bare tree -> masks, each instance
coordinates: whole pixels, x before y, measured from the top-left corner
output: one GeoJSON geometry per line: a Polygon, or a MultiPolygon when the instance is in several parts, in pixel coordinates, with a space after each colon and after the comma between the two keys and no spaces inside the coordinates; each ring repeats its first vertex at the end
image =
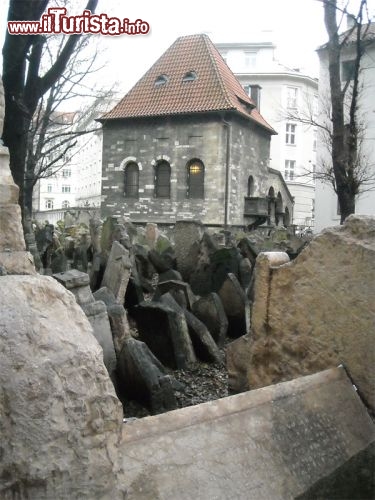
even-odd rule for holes
{"type": "Polygon", "coordinates": [[[358,11],[356,15],[350,14],[347,9],[348,1],[345,7],[341,7],[336,0],[318,0],[323,4],[325,24],[328,36],[328,43],[319,49],[327,53],[328,62],[329,88],[326,96],[322,95],[322,89],[320,98],[321,106],[319,117],[315,114],[311,103],[307,102],[302,112],[287,112],[287,118],[309,126],[315,127],[319,132],[319,137],[329,154],[320,159],[316,173],[307,172],[307,175],[314,175],[316,179],[329,183],[337,194],[342,224],[347,216],[355,212],[355,205],[357,194],[372,188],[375,181],[375,177],[373,167],[366,158],[363,147],[364,125],[359,108],[361,88],[361,64],[371,32],[367,12],[367,0],[360,0],[358,11]],[[349,49],[353,50],[354,56],[349,69],[350,73],[343,80],[341,67],[344,51],[349,49]],[[348,15],[352,21],[352,27],[343,33],[339,34],[341,22],[348,15]]]}
{"type": "MultiPolygon", "coordinates": [[[[38,180],[54,175],[78,153],[77,141],[80,136],[86,136],[100,129],[94,121],[98,114],[105,111],[104,107],[108,100],[113,99],[114,92],[113,87],[105,90],[91,85],[88,89],[85,82],[88,76],[92,75],[100,69],[95,63],[98,59],[98,51],[94,50],[90,42],[90,51],[86,51],[87,37],[82,37],[79,41],[69,63],[58,80],[39,101],[29,128],[26,159],[26,167],[24,187],[24,204],[28,214],[32,212],[32,201],[34,187],[38,180]],[[77,100],[80,107],[80,111],[72,112],[61,111],[62,104],[66,110],[67,103],[71,102],[72,109],[77,106],[77,100]],[[84,98],[86,103],[81,106],[84,98]]],[[[51,52],[50,41],[53,46],[54,39],[46,42],[45,48],[48,60],[51,52]]],[[[60,40],[59,47],[63,46],[60,40]]]]}
{"type": "MultiPolygon", "coordinates": [[[[58,81],[66,68],[75,51],[81,35],[71,35],[65,39],[61,50],[51,57],[51,65],[43,71],[42,58],[46,41],[46,37],[42,35],[10,35],[7,31],[3,51],[3,79],[5,102],[5,113],[3,135],[4,144],[9,148],[10,158],[10,166],[13,177],[20,190],[20,203],[23,214],[23,220],[31,215],[27,213],[24,201],[24,191],[26,171],[26,161],[29,143],[28,139],[31,124],[39,102],[58,81]]],[[[38,21],[49,4],[49,0],[9,0],[8,20],[25,20],[38,21]]],[[[88,0],[84,8],[94,12],[99,0],[88,0]]]]}

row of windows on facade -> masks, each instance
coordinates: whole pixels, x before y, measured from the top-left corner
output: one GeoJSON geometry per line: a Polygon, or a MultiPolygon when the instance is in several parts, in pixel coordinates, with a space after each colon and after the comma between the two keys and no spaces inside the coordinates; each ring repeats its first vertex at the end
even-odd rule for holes
{"type": "MultiPolygon", "coordinates": [[[[54,200],[50,199],[46,199],[45,202],[45,208],[48,209],[54,209],[54,200]]],[[[70,203],[68,200],[64,200],[62,203],[62,208],[68,208],[70,207],[70,203]]]]}
{"type": "MultiPolygon", "coordinates": [[[[61,192],[64,193],[70,193],[71,191],[71,186],[69,185],[62,185],[61,188],[61,192]]],[[[50,184],[47,185],[47,186],[47,192],[51,194],[53,186],[50,184]]]]}
{"type": "MultiPolygon", "coordinates": [[[[187,164],[187,196],[190,198],[204,198],[204,174],[205,170],[203,162],[197,159],[192,159],[187,164]]],[[[170,189],[171,169],[170,165],[167,161],[163,160],[157,163],[155,167],[154,190],[155,197],[160,198],[170,198],[170,189]]],[[[129,162],[126,166],[124,172],[124,196],[130,198],[137,198],[139,193],[139,167],[137,163],[133,162],[129,162]]]]}
{"type": "Polygon", "coordinates": [[[54,168],[49,167],[46,172],[48,177],[55,176],[61,173],[61,176],[64,177],[71,177],[72,173],[70,168],[68,169],[62,169],[61,171],[53,169],[54,168]]]}

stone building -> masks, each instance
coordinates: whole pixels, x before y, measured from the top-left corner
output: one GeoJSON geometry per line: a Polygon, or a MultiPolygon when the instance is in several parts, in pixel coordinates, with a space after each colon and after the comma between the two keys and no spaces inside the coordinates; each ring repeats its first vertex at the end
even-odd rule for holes
{"type": "Polygon", "coordinates": [[[293,199],[280,172],[269,168],[270,140],[275,131],[260,114],[251,98],[247,95],[206,34],[179,37],[119,103],[99,120],[103,126],[102,216],[127,216],[136,222],[173,223],[177,220],[200,219],[205,225],[222,226],[245,226],[264,223],[288,225],[292,220],[293,199]]]}

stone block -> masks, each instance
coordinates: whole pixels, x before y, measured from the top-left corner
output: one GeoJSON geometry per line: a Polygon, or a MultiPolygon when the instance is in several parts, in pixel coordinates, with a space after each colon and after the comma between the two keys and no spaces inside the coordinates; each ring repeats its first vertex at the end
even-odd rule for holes
{"type": "Polygon", "coordinates": [[[191,289],[190,285],[186,282],[175,280],[169,280],[167,281],[159,281],[154,296],[154,300],[156,300],[162,295],[168,292],[172,295],[180,306],[191,310],[196,298],[191,289]]]}
{"type": "Polygon", "coordinates": [[[66,288],[70,290],[74,288],[81,287],[89,285],[90,280],[89,279],[89,275],[75,269],[73,269],[60,273],[55,273],[53,277],[66,288]]]}
{"type": "Polygon", "coordinates": [[[177,269],[181,274],[185,281],[189,281],[190,274],[192,273],[196,266],[199,253],[200,242],[204,233],[204,227],[200,222],[194,221],[177,221],[173,230],[175,245],[175,249],[177,264],[177,269]]]}
{"type": "Polygon", "coordinates": [[[89,322],[71,294],[55,280],[44,276],[4,276],[0,278],[0,429],[1,443],[0,466],[2,477],[0,481],[0,497],[5,500],[16,497],[43,500],[60,499],[109,498],[122,498],[125,493],[119,479],[121,472],[118,457],[119,435],[122,425],[122,409],[103,363],[102,350],[95,339],[89,322]]]}
{"type": "Polygon", "coordinates": [[[13,204],[18,204],[19,189],[17,185],[13,184],[1,184],[0,187],[0,205],[13,204]]]}
{"type": "Polygon", "coordinates": [[[13,251],[25,251],[26,248],[24,239],[21,221],[21,210],[18,204],[9,204],[7,205],[2,205],[0,211],[0,226],[1,230],[0,237],[0,252],[13,251]]]}
{"type": "Polygon", "coordinates": [[[0,252],[0,266],[5,269],[7,274],[31,275],[36,274],[33,257],[30,252],[22,251],[8,251],[4,252],[0,252]]]}

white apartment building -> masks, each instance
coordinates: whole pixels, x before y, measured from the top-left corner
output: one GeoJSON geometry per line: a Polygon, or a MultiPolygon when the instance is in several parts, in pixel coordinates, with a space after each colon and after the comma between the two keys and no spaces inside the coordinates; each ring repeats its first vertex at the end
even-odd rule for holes
{"type": "Polygon", "coordinates": [[[221,43],[215,44],[221,54],[242,85],[254,99],[263,116],[279,134],[271,138],[271,148],[270,167],[278,170],[282,173],[290,191],[294,198],[293,224],[304,227],[313,227],[315,211],[315,183],[313,174],[316,164],[317,131],[312,125],[303,125],[296,117],[317,114],[318,94],[318,81],[311,77],[284,66],[275,60],[275,52],[276,46],[270,42],[260,43],[221,43]]]}
{"type": "Polygon", "coordinates": [[[34,189],[34,211],[38,211],[59,210],[78,207],[100,207],[101,197],[102,151],[102,133],[99,129],[98,131],[80,136],[76,138],[77,144],[69,151],[69,155],[50,170],[51,176],[46,177],[39,180],[34,189]]]}
{"type": "MultiPolygon", "coordinates": [[[[368,175],[373,175],[375,181],[375,23],[372,23],[367,32],[364,47],[364,53],[361,60],[359,79],[359,101],[357,117],[363,128],[361,159],[367,170],[368,175]]],[[[320,231],[324,228],[340,224],[340,217],[337,196],[330,184],[317,180],[316,185],[316,230],[320,231]]],[[[328,55],[323,45],[318,51],[320,63],[319,90],[320,101],[319,110],[321,123],[327,121],[327,117],[324,111],[330,98],[329,84],[328,55]]],[[[365,186],[366,190],[356,198],[356,213],[366,215],[375,215],[375,184],[365,186]]],[[[355,44],[350,40],[341,51],[341,78],[343,86],[351,78],[349,70],[355,58],[355,44]]],[[[318,141],[318,165],[331,160],[324,141],[318,141]]]]}

